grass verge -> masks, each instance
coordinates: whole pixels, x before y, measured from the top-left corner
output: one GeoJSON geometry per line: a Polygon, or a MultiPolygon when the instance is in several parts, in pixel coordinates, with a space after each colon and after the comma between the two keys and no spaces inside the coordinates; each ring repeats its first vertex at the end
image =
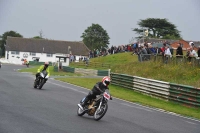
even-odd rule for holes
{"type": "MultiPolygon", "coordinates": [[[[112,85],[110,85],[110,91],[112,96],[125,100],[136,103],[140,103],[139,104],[162,109],[189,117],[200,119],[200,108],[189,108],[174,102],[169,102],[159,99],[136,92],[132,90],[112,85]]],[[[95,78],[97,79],[91,78],[55,78],[58,80],[66,82],[80,86],[90,89],[92,88],[95,83],[101,81],[101,78],[95,78]]]]}
{"type": "MultiPolygon", "coordinates": [[[[83,74],[79,74],[67,72],[62,71],[56,72],[54,71],[54,67],[53,66],[49,66],[50,72],[50,76],[58,76],[56,75],[63,76],[80,76],[83,74]]],[[[39,66],[35,66],[30,68],[25,68],[18,71],[21,72],[29,72],[33,74],[36,74],[37,72],[37,68],[38,70],[39,66]]]]}

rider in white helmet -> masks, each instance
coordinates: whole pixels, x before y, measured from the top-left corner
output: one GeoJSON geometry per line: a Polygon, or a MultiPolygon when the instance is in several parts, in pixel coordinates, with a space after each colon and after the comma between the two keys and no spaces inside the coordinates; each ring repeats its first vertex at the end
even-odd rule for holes
{"type": "Polygon", "coordinates": [[[101,82],[97,82],[94,86],[93,88],[89,93],[81,104],[78,104],[79,107],[83,110],[84,107],[88,101],[96,98],[96,95],[99,95],[107,89],[109,89],[108,86],[110,83],[110,77],[109,76],[105,76],[102,80],[101,82]]]}

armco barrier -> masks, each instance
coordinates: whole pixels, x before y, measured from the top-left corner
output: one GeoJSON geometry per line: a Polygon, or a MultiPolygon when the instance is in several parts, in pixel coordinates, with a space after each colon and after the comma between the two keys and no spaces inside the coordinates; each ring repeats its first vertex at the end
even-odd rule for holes
{"type": "MultiPolygon", "coordinates": [[[[108,70],[98,70],[90,69],[76,68],[63,66],[62,69],[63,71],[67,72],[76,73],[80,73],[89,75],[98,76],[106,76],[110,75],[110,69],[108,70]]],[[[54,71],[58,72],[56,71],[58,71],[58,67],[56,66],[54,66],[54,71]]]]}
{"type": "Polygon", "coordinates": [[[63,66],[63,71],[68,72],[74,73],[75,72],[75,68],[69,67],[67,67],[63,66]]]}
{"type": "Polygon", "coordinates": [[[170,83],[170,92],[169,99],[173,101],[181,103],[186,105],[200,107],[200,89],[195,88],[191,86],[180,85],[178,84],[170,83]]]}
{"type": "Polygon", "coordinates": [[[97,75],[97,70],[89,69],[77,68],[76,67],[74,72],[76,73],[80,73],[90,75],[97,75]]]}
{"type": "Polygon", "coordinates": [[[192,87],[193,86],[188,86],[177,84],[155,80],[144,78],[136,76],[132,76],[123,74],[112,73],[110,74],[111,78],[111,84],[134,90],[137,91],[150,95],[154,96],[168,100],[191,106],[200,107],[200,89],[192,87]]]}
{"type": "Polygon", "coordinates": [[[97,76],[108,76],[109,75],[109,71],[105,70],[98,70],[97,72],[97,76]]]}
{"type": "Polygon", "coordinates": [[[134,76],[134,80],[133,82],[134,86],[134,90],[136,90],[140,92],[146,93],[146,94],[162,98],[167,99],[168,99],[169,95],[169,89],[170,87],[169,82],[164,82],[162,81],[149,79],[140,77],[134,76]]]}
{"type": "Polygon", "coordinates": [[[126,74],[121,74],[111,73],[110,77],[111,75],[111,84],[112,84],[126,88],[131,89],[133,89],[133,76],[125,75],[126,74]]]}
{"type": "Polygon", "coordinates": [[[135,76],[132,76],[123,74],[111,73],[111,84],[112,84],[126,88],[135,90],[140,92],[159,97],[164,99],[168,99],[169,93],[169,88],[170,86],[168,82],[163,82],[161,81],[148,79],[135,76]]]}
{"type": "MultiPolygon", "coordinates": [[[[43,62],[33,61],[29,61],[29,65],[43,65],[45,63],[43,62]]],[[[52,66],[52,62],[49,62],[49,65],[52,66]]]]}

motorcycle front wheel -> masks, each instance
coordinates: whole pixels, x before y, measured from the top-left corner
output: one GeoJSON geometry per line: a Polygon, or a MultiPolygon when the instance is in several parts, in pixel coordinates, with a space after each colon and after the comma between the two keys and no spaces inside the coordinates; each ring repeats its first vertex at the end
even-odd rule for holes
{"type": "Polygon", "coordinates": [[[85,113],[85,111],[78,107],[77,114],[79,116],[83,116],[85,113]]]}
{"type": "Polygon", "coordinates": [[[108,105],[109,104],[105,103],[101,105],[100,109],[97,109],[94,115],[94,119],[97,121],[101,119],[106,113],[108,108],[108,105]]]}
{"type": "Polygon", "coordinates": [[[38,80],[40,79],[36,78],[34,82],[34,83],[33,87],[36,88],[37,88],[38,80]]]}

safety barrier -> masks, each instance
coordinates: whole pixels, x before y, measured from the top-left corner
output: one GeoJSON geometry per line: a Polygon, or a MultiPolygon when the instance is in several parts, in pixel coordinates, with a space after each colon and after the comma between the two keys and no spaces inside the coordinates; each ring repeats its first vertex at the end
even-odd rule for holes
{"type": "Polygon", "coordinates": [[[146,93],[146,94],[159,97],[159,98],[168,99],[169,95],[169,90],[170,86],[169,82],[165,82],[157,80],[154,80],[145,78],[134,76],[134,80],[133,82],[134,86],[134,90],[136,90],[140,92],[146,93]]]}
{"type": "Polygon", "coordinates": [[[170,87],[169,92],[170,90],[169,100],[181,103],[187,105],[191,106],[195,106],[200,107],[200,89],[195,88],[191,86],[187,86],[173,83],[170,83],[170,87]]]}
{"type": "MultiPolygon", "coordinates": [[[[101,76],[106,76],[110,75],[110,69],[108,70],[96,70],[90,69],[76,68],[63,66],[62,69],[64,72],[79,73],[86,74],[86,75],[101,76]]],[[[58,67],[56,66],[54,66],[54,71],[57,72],[58,72],[58,67]]]]}
{"type": "Polygon", "coordinates": [[[109,74],[109,70],[98,70],[97,72],[97,76],[108,76],[109,74]]]}
{"type": "Polygon", "coordinates": [[[148,79],[140,77],[127,75],[123,74],[111,73],[111,83],[115,85],[130,89],[144,93],[150,95],[159,97],[164,99],[168,99],[169,94],[169,90],[170,86],[168,82],[164,82],[156,80],[148,79]]]}
{"type": "Polygon", "coordinates": [[[127,75],[123,74],[121,74],[111,73],[110,77],[111,75],[111,83],[115,85],[130,89],[133,89],[134,85],[133,86],[133,81],[134,77],[132,76],[127,75]]]}
{"type": "MultiPolygon", "coordinates": [[[[43,65],[45,63],[43,62],[33,61],[29,61],[29,65],[43,65]]],[[[50,63],[48,64],[52,66],[52,62],[48,62],[50,63]]]]}
{"type": "Polygon", "coordinates": [[[75,73],[80,73],[90,75],[97,75],[97,71],[99,70],[87,69],[79,68],[75,68],[75,73]]]}
{"type": "Polygon", "coordinates": [[[161,98],[167,100],[177,102],[186,105],[191,106],[200,107],[200,88],[195,88],[195,87],[177,84],[155,80],[144,78],[141,77],[128,75],[115,73],[112,73],[110,74],[111,78],[111,84],[134,90],[145,94],[161,98]]]}
{"type": "Polygon", "coordinates": [[[62,70],[63,68],[63,71],[68,72],[74,73],[75,72],[75,68],[69,67],[67,67],[63,66],[62,70]]]}

